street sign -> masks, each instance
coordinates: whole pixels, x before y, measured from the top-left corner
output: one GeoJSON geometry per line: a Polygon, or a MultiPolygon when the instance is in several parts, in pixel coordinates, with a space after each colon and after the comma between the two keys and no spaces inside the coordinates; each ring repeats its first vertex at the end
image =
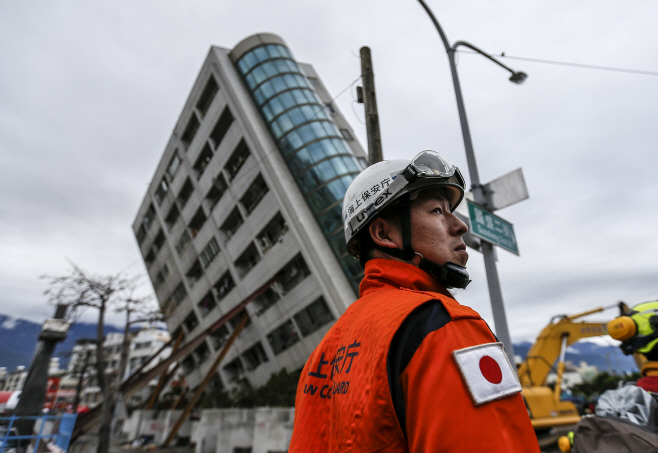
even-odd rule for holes
{"type": "Polygon", "coordinates": [[[518,202],[529,198],[529,195],[521,167],[492,181],[484,185],[484,192],[488,207],[491,211],[495,211],[511,205],[518,202]]]}
{"type": "Polygon", "coordinates": [[[467,200],[468,209],[471,222],[471,234],[489,242],[499,246],[519,256],[518,247],[515,236],[513,225],[476,204],[470,200],[467,200]]]}

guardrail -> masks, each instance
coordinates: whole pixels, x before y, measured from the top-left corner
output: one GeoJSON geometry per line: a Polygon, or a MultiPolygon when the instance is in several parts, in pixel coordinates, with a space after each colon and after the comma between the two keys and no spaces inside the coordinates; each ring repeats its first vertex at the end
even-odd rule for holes
{"type": "Polygon", "coordinates": [[[0,417],[0,453],[22,453],[26,451],[28,444],[32,446],[31,451],[37,451],[40,444],[44,442],[50,445],[54,444],[60,450],[66,452],[69,446],[77,415],[65,413],[57,415],[27,416],[18,416],[0,417]],[[33,432],[29,435],[20,433],[15,427],[25,421],[32,421],[34,428],[33,432]]]}

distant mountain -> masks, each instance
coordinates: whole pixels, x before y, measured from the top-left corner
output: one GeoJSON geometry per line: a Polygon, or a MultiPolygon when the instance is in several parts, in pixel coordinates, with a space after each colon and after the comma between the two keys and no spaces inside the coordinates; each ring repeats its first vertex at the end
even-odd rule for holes
{"type": "MultiPolygon", "coordinates": [[[[628,372],[638,371],[637,367],[632,356],[627,356],[623,354],[618,346],[608,344],[604,345],[599,342],[583,340],[576,343],[568,347],[565,356],[565,361],[570,361],[577,366],[582,362],[595,366],[601,371],[614,372],[620,374],[628,372]]],[[[523,361],[533,343],[528,342],[522,342],[524,343],[514,344],[514,349],[515,355],[520,356],[523,361]]]]}
{"type": "MultiPolygon", "coordinates": [[[[0,367],[6,367],[8,371],[14,370],[17,366],[22,365],[28,368],[34,354],[42,324],[1,314],[0,315],[0,367]]],[[[69,357],[65,353],[71,350],[78,339],[87,338],[96,338],[96,325],[92,323],[86,323],[78,322],[73,325],[66,340],[57,345],[54,356],[60,358],[60,367],[65,368],[68,363],[69,357]]],[[[104,333],[121,332],[122,329],[106,324],[104,333]]]]}
{"type": "MultiPolygon", "coordinates": [[[[7,367],[8,371],[13,370],[19,365],[29,366],[36,347],[37,339],[41,328],[41,324],[0,314],[0,367],[7,367]]],[[[614,371],[620,373],[638,370],[631,356],[625,356],[618,347],[585,340],[575,343],[567,349],[566,360],[570,361],[577,365],[582,361],[598,367],[600,371],[614,371]]],[[[78,339],[87,338],[95,338],[96,332],[96,324],[79,322],[73,325],[66,340],[58,345],[55,352],[55,356],[60,358],[60,367],[65,368],[70,358],[65,353],[71,350],[78,339]]],[[[524,360],[532,344],[528,342],[514,344],[515,354],[524,360]]],[[[120,332],[123,330],[113,326],[106,326],[105,333],[120,332]]]]}

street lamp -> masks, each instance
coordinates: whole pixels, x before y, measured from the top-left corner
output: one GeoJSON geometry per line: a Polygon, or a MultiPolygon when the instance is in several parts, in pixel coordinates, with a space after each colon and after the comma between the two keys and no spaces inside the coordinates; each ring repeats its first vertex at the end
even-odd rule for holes
{"type": "MultiPolygon", "coordinates": [[[[502,67],[511,73],[509,80],[517,84],[522,84],[528,76],[523,72],[517,72],[512,69],[491,56],[475,46],[467,42],[463,41],[457,41],[452,48],[453,54],[457,47],[462,46],[467,47],[472,50],[482,55],[498,65],[502,67]]],[[[436,26],[438,27],[438,22],[436,22],[436,26]]]]}
{"type": "MultiPolygon", "coordinates": [[[[524,73],[515,71],[471,44],[463,41],[457,42],[451,47],[446,36],[432,12],[423,0],[418,0],[429,16],[440,36],[447,52],[449,60],[458,109],[468,166],[474,200],[478,205],[488,208],[483,186],[480,181],[461,91],[455,61],[455,55],[457,47],[464,46],[482,55],[508,71],[512,74],[509,80],[514,83],[521,84],[528,76],[524,73]]],[[[501,289],[496,266],[493,245],[486,241],[482,241],[481,248],[483,254],[496,332],[497,336],[503,343],[512,363],[514,363],[514,354],[513,347],[507,324],[501,289]]]]}

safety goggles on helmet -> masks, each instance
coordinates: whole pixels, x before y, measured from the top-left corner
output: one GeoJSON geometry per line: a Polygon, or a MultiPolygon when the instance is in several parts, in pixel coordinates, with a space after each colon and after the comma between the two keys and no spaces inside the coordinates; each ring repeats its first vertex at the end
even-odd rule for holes
{"type": "Polygon", "coordinates": [[[454,184],[459,187],[450,201],[451,212],[455,209],[463,197],[463,190],[465,182],[458,168],[449,161],[434,151],[422,151],[412,159],[408,166],[400,173],[410,186],[422,178],[429,178],[428,185],[432,185],[432,179],[438,178],[443,179],[447,179],[447,184],[454,184]]]}
{"type": "MultiPolygon", "coordinates": [[[[406,175],[409,174],[414,174],[418,177],[432,177],[449,178],[460,171],[452,163],[437,153],[432,151],[422,151],[413,158],[407,167],[402,173],[406,175]]],[[[463,177],[461,182],[463,186],[463,177]]]]}

